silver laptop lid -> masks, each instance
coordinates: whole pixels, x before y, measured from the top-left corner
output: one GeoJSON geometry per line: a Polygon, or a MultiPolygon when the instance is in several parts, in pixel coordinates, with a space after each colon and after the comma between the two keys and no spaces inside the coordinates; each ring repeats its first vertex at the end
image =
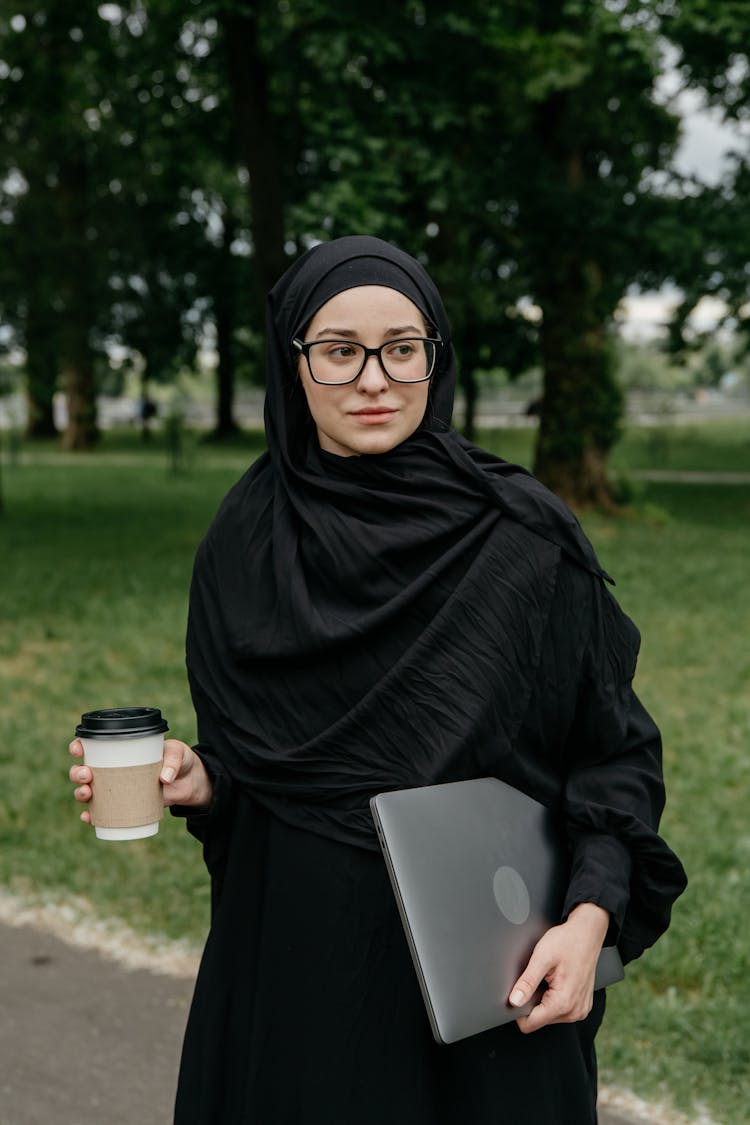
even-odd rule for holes
{"type": "MultiPolygon", "coordinates": [[[[536,942],[551,925],[558,924],[567,885],[567,858],[548,809],[494,777],[385,793],[370,800],[373,815],[435,1038],[446,1044],[510,1021],[530,1011],[537,998],[521,1009],[511,1008],[507,999],[536,942]]],[[[616,950],[608,950],[601,960],[597,988],[622,978],[622,967],[616,950]]]]}

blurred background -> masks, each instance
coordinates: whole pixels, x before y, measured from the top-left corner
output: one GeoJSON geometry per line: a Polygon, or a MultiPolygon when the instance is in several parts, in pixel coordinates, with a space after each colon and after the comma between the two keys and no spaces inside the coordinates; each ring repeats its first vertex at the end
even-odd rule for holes
{"type": "Polygon", "coordinates": [[[0,878],[6,903],[65,909],[71,919],[123,921],[144,939],[200,941],[208,921],[208,890],[197,847],[169,820],[154,842],[102,847],[78,826],[66,784],[65,747],[82,710],[143,703],[162,707],[176,737],[195,735],[181,656],[192,554],[224,492],[262,448],[264,299],[292,259],[319,241],[353,232],[393,240],[424,262],[444,293],[461,369],[454,423],[489,449],[532,468],[577,509],[645,640],[637,688],[663,728],[670,800],[663,828],[692,876],[671,932],[614,993],[600,1052],[605,1080],[727,1125],[747,1121],[750,1063],[747,800],[750,729],[747,564],[750,553],[750,3],[746,0],[465,0],[390,0],[370,8],[350,0],[146,0],[130,3],[0,0],[0,762],[0,878]]]}
{"type": "Polygon", "coordinates": [[[3,3],[0,7],[0,333],[4,422],[30,439],[60,434],[66,450],[92,448],[100,427],[148,421],[180,397],[189,417],[221,439],[259,420],[264,296],[290,260],[316,241],[358,231],[394,240],[425,261],[446,296],[461,364],[460,424],[471,434],[480,415],[531,410],[540,423],[535,465],[541,476],[578,504],[607,500],[604,462],[618,435],[624,399],[640,414],[743,408],[748,400],[750,83],[746,50],[748,4],[630,0],[475,3],[387,3],[364,19],[361,4],[284,1],[255,4],[162,0],[129,4],[3,3]]]}

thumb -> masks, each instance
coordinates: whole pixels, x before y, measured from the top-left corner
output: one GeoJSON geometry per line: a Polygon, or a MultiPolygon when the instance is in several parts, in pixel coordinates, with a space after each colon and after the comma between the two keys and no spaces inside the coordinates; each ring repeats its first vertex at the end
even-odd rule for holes
{"type": "Polygon", "coordinates": [[[178,740],[172,739],[166,739],[164,745],[162,767],[160,774],[160,780],[167,785],[174,781],[183,768],[184,762],[184,744],[178,740]]]}
{"type": "Polygon", "coordinates": [[[535,949],[525,969],[512,988],[509,997],[509,1003],[514,1007],[521,1007],[532,999],[547,974],[552,966],[548,959],[535,949]]]}

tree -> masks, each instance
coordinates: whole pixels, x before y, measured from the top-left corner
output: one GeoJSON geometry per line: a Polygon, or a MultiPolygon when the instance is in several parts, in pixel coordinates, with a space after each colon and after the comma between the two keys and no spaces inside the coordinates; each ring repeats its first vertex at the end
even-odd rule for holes
{"type": "Polygon", "coordinates": [[[668,163],[677,137],[677,120],[652,99],[659,63],[657,30],[637,18],[645,4],[585,4],[556,0],[539,4],[473,5],[458,21],[449,15],[451,55],[465,77],[463,140],[484,161],[470,170],[485,194],[485,237],[491,273],[511,273],[538,310],[537,342],[544,373],[544,394],[535,464],[537,474],[573,505],[608,504],[612,498],[606,476],[606,457],[618,434],[621,399],[614,375],[610,341],[612,315],[621,296],[646,263],[666,269],[662,245],[651,239],[644,218],[654,210],[647,173],[668,163]]]}
{"type": "Polygon", "coordinates": [[[404,243],[424,258],[445,292],[469,373],[490,346],[498,348],[494,360],[514,371],[535,345],[545,371],[545,392],[536,465],[540,476],[575,505],[610,502],[605,459],[617,435],[621,401],[614,375],[609,338],[613,313],[627,286],[648,270],[649,276],[668,271],[664,227],[648,223],[670,205],[653,193],[651,172],[667,166],[677,139],[677,118],[655,102],[654,87],[660,67],[659,23],[647,18],[651,5],[631,2],[614,5],[557,0],[547,4],[487,3],[411,5],[383,8],[363,27],[347,4],[337,7],[335,21],[325,5],[296,6],[309,14],[297,62],[306,149],[298,168],[310,187],[298,207],[310,232],[321,238],[360,227],[404,243]],[[536,322],[521,313],[530,303],[538,311],[536,322]]]}
{"type": "Polygon", "coordinates": [[[111,282],[116,286],[113,322],[118,341],[141,356],[147,378],[169,379],[181,362],[193,358],[210,322],[214,329],[213,342],[218,353],[215,438],[225,438],[236,432],[234,405],[238,336],[250,326],[252,339],[259,328],[258,308],[239,293],[254,290],[252,272],[248,269],[249,223],[242,168],[238,164],[223,40],[218,20],[198,3],[187,8],[177,0],[152,0],[142,11],[143,35],[129,73],[125,98],[140,103],[138,119],[132,126],[137,163],[124,170],[122,192],[127,208],[126,228],[133,232],[118,248],[111,282]]]}
{"type": "Polygon", "coordinates": [[[4,221],[0,229],[0,317],[13,332],[15,344],[26,348],[27,438],[56,436],[53,411],[53,396],[57,388],[58,376],[57,340],[59,311],[57,291],[42,249],[49,244],[54,215],[44,183],[33,196],[29,195],[26,184],[11,176],[7,181],[3,211],[4,221]]]}
{"type": "Polygon", "coordinates": [[[89,446],[96,438],[92,329],[103,287],[102,270],[106,262],[106,227],[98,225],[102,182],[106,183],[111,147],[99,135],[106,98],[107,77],[116,70],[117,48],[97,10],[66,3],[44,6],[29,0],[19,0],[10,19],[3,17],[7,76],[0,86],[3,130],[0,148],[5,169],[25,186],[16,203],[15,274],[23,286],[14,310],[29,357],[29,389],[32,429],[49,429],[49,404],[58,373],[66,392],[69,419],[63,442],[69,449],[89,446]]]}
{"type": "MultiPolygon", "coordinates": [[[[234,107],[239,152],[247,170],[255,275],[257,283],[255,302],[262,324],[262,312],[265,295],[285,269],[285,202],[283,188],[284,173],[289,167],[280,139],[283,135],[282,119],[272,102],[270,87],[274,55],[269,57],[261,42],[261,20],[278,16],[279,6],[266,3],[235,3],[222,5],[219,10],[228,79],[234,107]]],[[[287,107],[287,112],[294,113],[294,107],[287,107]]]]}
{"type": "MultiPolygon", "coordinates": [[[[78,388],[92,401],[92,358],[113,337],[144,356],[147,371],[169,373],[168,351],[178,358],[193,349],[207,319],[213,319],[219,346],[218,428],[231,433],[235,351],[241,334],[260,340],[263,298],[291,257],[315,240],[362,230],[402,244],[429,265],[451,311],[471,431],[479,368],[501,366],[514,373],[541,361],[545,383],[536,465],[539,475],[574,504],[609,503],[606,458],[617,435],[621,405],[611,348],[613,313],[627,286],[685,274],[702,254],[710,262],[705,238],[695,235],[697,201],[669,170],[679,122],[655,95],[666,35],[703,60],[689,79],[721,91],[720,71],[738,48],[735,4],[722,42],[701,55],[698,44],[708,10],[702,0],[657,6],[647,0],[466,1],[459,10],[447,0],[408,0],[380,7],[364,21],[355,0],[262,1],[150,0],[79,14],[67,1],[47,10],[23,0],[28,37],[16,31],[0,93],[8,112],[0,133],[0,156],[6,169],[16,167],[28,190],[10,206],[16,234],[40,225],[52,301],[33,287],[34,268],[24,270],[24,299],[13,307],[0,265],[0,294],[21,335],[57,341],[55,350],[39,348],[38,368],[50,382],[54,355],[66,357],[69,396],[78,388]],[[42,67],[34,50],[42,32],[51,52],[42,67]],[[22,97],[13,74],[20,70],[29,84],[22,97]],[[50,326],[35,329],[44,310],[50,326]],[[240,289],[251,295],[243,310],[240,289]]],[[[724,239],[726,216],[743,212],[730,187],[700,197],[715,209],[715,238],[724,239]]],[[[721,278],[734,277],[740,295],[743,266],[723,249],[721,278]]]]}
{"type": "MultiPolygon", "coordinates": [[[[689,318],[703,295],[715,296],[725,307],[724,321],[737,330],[746,350],[750,350],[750,183],[750,149],[741,142],[729,159],[719,184],[707,186],[699,182],[692,183],[685,204],[685,221],[675,249],[672,275],[684,294],[671,328],[671,349],[677,353],[699,344],[689,329],[689,318]]],[[[750,114],[750,60],[747,43],[747,5],[741,0],[733,0],[717,8],[703,0],[683,0],[676,7],[671,23],[671,37],[679,52],[675,63],[685,86],[702,91],[706,103],[721,110],[726,121],[746,122],[750,114]]]]}
{"type": "Polygon", "coordinates": [[[519,370],[528,363],[532,348],[528,323],[515,314],[515,302],[524,293],[514,272],[494,271],[493,247],[506,241],[502,229],[491,242],[491,209],[498,210],[496,183],[489,184],[482,154],[472,150],[472,135],[466,128],[465,68],[451,56],[454,46],[445,36],[447,16],[428,22],[420,4],[388,5],[363,24],[358,6],[350,2],[335,6],[309,0],[288,12],[282,29],[267,30],[261,41],[277,63],[270,88],[281,127],[276,134],[289,166],[279,191],[285,202],[287,240],[298,252],[317,239],[359,232],[372,233],[401,244],[426,262],[443,291],[453,319],[453,336],[461,356],[460,375],[467,399],[467,430],[471,432],[477,392],[475,368],[501,361],[519,370]]]}
{"type": "Polygon", "coordinates": [[[0,166],[20,188],[8,202],[9,222],[0,234],[11,268],[0,270],[0,298],[5,316],[26,348],[32,432],[50,428],[52,393],[61,378],[67,395],[69,420],[63,443],[69,448],[86,448],[96,439],[95,372],[114,341],[140,353],[145,378],[165,379],[194,351],[206,317],[213,317],[219,328],[221,390],[219,396],[220,429],[232,430],[232,356],[236,298],[231,289],[234,232],[241,233],[245,217],[236,202],[241,190],[228,150],[230,133],[220,103],[226,100],[224,78],[200,65],[206,53],[202,28],[173,0],[83,8],[68,2],[47,6],[39,0],[20,0],[5,23],[7,60],[0,69],[0,166]],[[223,236],[217,241],[212,223],[221,212],[223,236]],[[226,200],[217,195],[218,182],[228,188],[226,200]]]}

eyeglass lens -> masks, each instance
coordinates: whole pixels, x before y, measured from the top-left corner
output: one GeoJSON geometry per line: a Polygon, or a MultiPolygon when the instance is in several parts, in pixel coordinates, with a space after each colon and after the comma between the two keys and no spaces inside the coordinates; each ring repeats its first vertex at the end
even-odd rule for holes
{"type": "MultiPolygon", "coordinates": [[[[366,353],[363,346],[353,342],[328,340],[316,342],[309,347],[309,361],[312,374],[317,381],[334,384],[348,382],[356,378],[364,366],[366,353]]],[[[436,345],[428,339],[397,339],[382,346],[380,352],[382,363],[388,375],[396,381],[409,382],[424,380],[431,374],[435,361],[436,345]]]]}

